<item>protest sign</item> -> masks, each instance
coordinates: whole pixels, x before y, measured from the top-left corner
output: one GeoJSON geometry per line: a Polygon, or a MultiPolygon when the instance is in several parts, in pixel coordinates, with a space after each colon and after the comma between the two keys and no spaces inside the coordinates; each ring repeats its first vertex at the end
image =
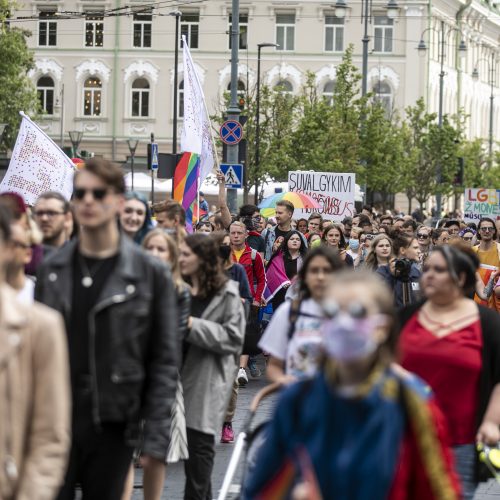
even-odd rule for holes
{"type": "Polygon", "coordinates": [[[468,223],[471,222],[477,223],[481,217],[488,217],[494,220],[500,219],[500,189],[470,188],[465,189],[464,206],[464,222],[468,223]]]}
{"type": "Polygon", "coordinates": [[[296,209],[294,213],[294,219],[307,218],[312,212],[318,212],[322,214],[323,218],[336,221],[340,221],[346,217],[355,215],[355,174],[351,173],[337,173],[305,171],[293,171],[288,173],[288,183],[289,191],[306,194],[318,202],[321,207],[320,209],[296,209]]]}
{"type": "Polygon", "coordinates": [[[49,191],[57,191],[69,200],[72,194],[74,165],[66,155],[40,128],[25,115],[21,113],[23,118],[10,161],[9,167],[0,185],[0,192],[15,192],[22,196],[28,205],[33,205],[41,193],[49,191]]]}

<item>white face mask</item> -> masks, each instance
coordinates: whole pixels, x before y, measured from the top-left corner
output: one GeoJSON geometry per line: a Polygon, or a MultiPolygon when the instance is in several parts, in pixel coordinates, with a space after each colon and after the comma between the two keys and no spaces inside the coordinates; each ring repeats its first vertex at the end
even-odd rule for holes
{"type": "Polygon", "coordinates": [[[325,321],[322,329],[325,349],[328,356],[339,361],[350,361],[362,359],[367,357],[374,353],[378,347],[378,343],[374,338],[374,330],[385,323],[385,316],[381,315],[372,315],[364,317],[354,317],[350,314],[340,310],[333,318],[325,321]]]}

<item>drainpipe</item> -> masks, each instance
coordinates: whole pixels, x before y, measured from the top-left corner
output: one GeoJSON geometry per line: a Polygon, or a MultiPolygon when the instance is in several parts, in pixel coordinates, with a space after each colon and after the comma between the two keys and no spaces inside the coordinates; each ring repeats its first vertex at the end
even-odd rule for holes
{"type": "MultiPolygon", "coordinates": [[[[459,54],[458,49],[458,43],[455,46],[455,68],[457,72],[457,115],[460,110],[461,106],[461,97],[462,79],[462,75],[463,71],[461,67],[459,54]]],[[[464,38],[461,32],[461,26],[462,22],[461,19],[464,13],[471,5],[473,0],[467,0],[465,4],[457,11],[456,18],[456,23],[459,30],[460,39],[464,38]]]]}
{"type": "MultiPolygon", "coordinates": [[[[113,76],[112,109],[112,161],[116,161],[116,154],[117,144],[116,135],[117,113],[117,107],[116,103],[117,95],[118,71],[119,41],[120,43],[120,20],[121,16],[117,15],[115,18],[115,38],[114,49],[113,72],[113,76]]],[[[121,0],[115,0],[115,7],[118,9],[121,5],[121,0]]]]}

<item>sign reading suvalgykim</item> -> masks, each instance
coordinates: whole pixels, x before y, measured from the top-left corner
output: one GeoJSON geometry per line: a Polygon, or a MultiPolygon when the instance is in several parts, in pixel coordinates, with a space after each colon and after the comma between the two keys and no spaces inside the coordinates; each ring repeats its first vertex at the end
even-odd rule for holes
{"type": "Polygon", "coordinates": [[[294,218],[306,218],[313,212],[317,211],[322,214],[325,219],[340,221],[348,216],[353,216],[355,211],[354,200],[355,202],[355,174],[351,173],[337,173],[305,171],[293,171],[288,173],[288,183],[289,191],[306,194],[316,200],[322,208],[318,210],[312,209],[296,209],[294,213],[294,218]]]}

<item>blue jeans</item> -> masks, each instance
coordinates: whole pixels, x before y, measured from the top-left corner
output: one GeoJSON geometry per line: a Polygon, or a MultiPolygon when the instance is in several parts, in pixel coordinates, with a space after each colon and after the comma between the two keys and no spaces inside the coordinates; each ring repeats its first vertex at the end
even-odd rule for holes
{"type": "Polygon", "coordinates": [[[464,445],[453,446],[452,449],[454,455],[455,469],[461,483],[463,496],[463,500],[472,500],[474,496],[478,484],[475,480],[474,476],[476,452],[474,444],[466,444],[464,445]]]}

